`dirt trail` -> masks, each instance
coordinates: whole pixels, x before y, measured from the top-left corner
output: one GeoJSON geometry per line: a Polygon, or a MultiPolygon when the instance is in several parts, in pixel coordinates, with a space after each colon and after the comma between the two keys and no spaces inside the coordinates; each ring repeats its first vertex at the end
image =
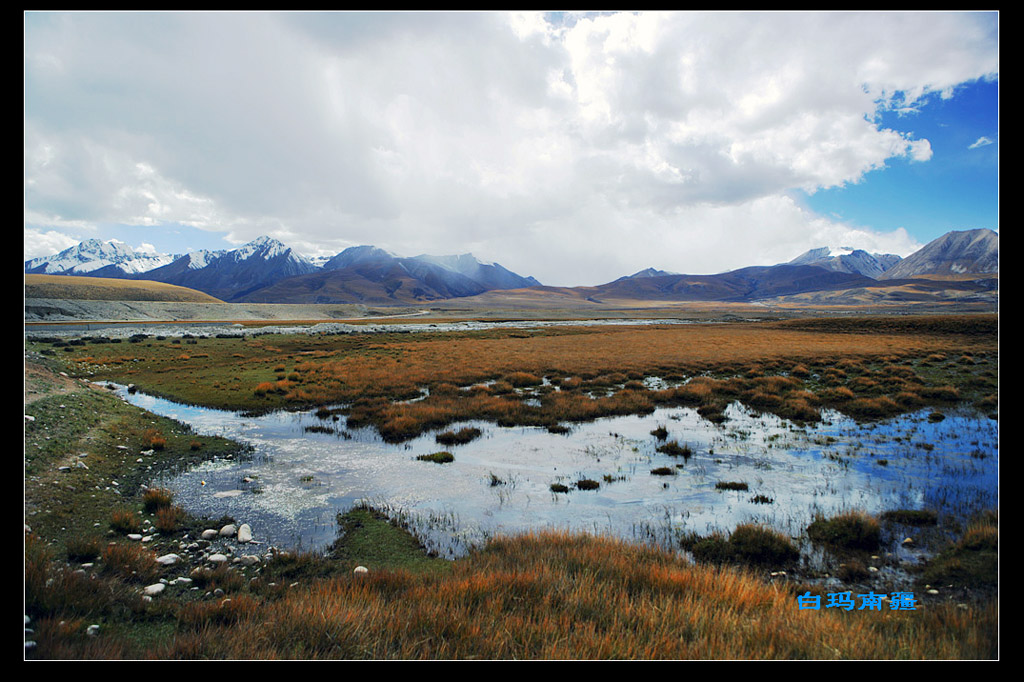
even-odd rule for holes
{"type": "Polygon", "coordinates": [[[65,394],[83,390],[88,388],[80,382],[65,375],[55,372],[44,366],[26,358],[24,370],[24,402],[26,406],[40,399],[57,394],[65,394]]]}

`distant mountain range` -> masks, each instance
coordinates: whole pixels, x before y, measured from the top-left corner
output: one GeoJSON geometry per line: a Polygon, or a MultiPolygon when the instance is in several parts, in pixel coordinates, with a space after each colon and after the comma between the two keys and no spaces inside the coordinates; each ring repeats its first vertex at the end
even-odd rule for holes
{"type": "Polygon", "coordinates": [[[261,237],[234,250],[194,252],[177,256],[157,256],[136,252],[125,244],[89,240],[49,257],[33,259],[25,263],[25,274],[58,274],[157,281],[198,290],[228,302],[329,303],[368,303],[380,305],[406,303],[470,296],[496,289],[511,289],[540,285],[533,277],[523,277],[496,263],[481,262],[472,255],[400,257],[374,246],[351,247],[328,259],[317,262],[299,254],[273,238],[261,237]]]}
{"type": "Polygon", "coordinates": [[[372,245],[350,247],[328,259],[311,260],[270,237],[261,237],[234,250],[194,252],[174,257],[136,252],[122,243],[89,240],[52,256],[25,261],[25,274],[59,274],[149,280],[192,288],[228,302],[269,303],[361,303],[374,305],[405,304],[475,296],[499,290],[531,289],[537,294],[572,291],[592,302],[610,300],[747,302],[792,297],[832,302],[882,298],[895,299],[936,296],[939,291],[954,298],[989,294],[998,289],[998,234],[985,229],[947,233],[906,258],[845,248],[816,248],[780,265],[747,267],[715,275],[685,275],[649,268],[596,287],[544,288],[535,278],[521,276],[498,264],[481,262],[472,255],[401,257],[372,245]]]}

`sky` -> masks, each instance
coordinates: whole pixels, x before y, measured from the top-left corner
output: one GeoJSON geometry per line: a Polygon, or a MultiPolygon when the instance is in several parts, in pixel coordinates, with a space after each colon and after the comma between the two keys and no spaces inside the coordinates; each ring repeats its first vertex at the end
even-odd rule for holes
{"type": "Polygon", "coordinates": [[[847,247],[906,256],[947,231],[998,227],[998,12],[710,12],[600,13],[408,12],[25,12],[24,17],[25,259],[50,255],[86,239],[119,240],[140,251],[167,253],[234,248],[262,235],[274,237],[306,256],[331,256],[352,245],[373,244],[402,256],[469,253],[554,286],[595,285],[650,267],[696,275],[785,262],[816,246],[847,247]]]}

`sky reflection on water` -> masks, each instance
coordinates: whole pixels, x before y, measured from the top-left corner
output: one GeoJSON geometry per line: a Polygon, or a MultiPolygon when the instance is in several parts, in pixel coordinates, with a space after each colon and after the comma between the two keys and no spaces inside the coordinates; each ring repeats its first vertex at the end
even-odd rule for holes
{"type": "Polygon", "coordinates": [[[122,390],[121,395],[136,405],[190,425],[197,433],[224,436],[254,446],[251,459],[214,461],[160,480],[190,512],[216,519],[227,514],[252,526],[257,540],[280,547],[319,549],[336,539],[335,516],[363,500],[406,516],[433,551],[454,557],[492,535],[547,528],[606,533],[670,546],[685,532],[729,531],[740,523],[756,520],[798,537],[817,511],[828,515],[852,507],[874,513],[896,508],[935,509],[961,519],[998,505],[998,422],[951,410],[943,421],[929,422],[927,410],[884,422],[861,425],[837,413],[828,413],[823,423],[803,428],[769,415],[757,415],[734,403],[725,424],[717,427],[687,408],[661,409],[650,415],[609,418],[574,426],[568,435],[553,434],[542,428],[505,428],[482,422],[466,422],[482,429],[484,436],[466,445],[441,447],[430,433],[403,444],[385,444],[372,430],[346,430],[344,421],[321,420],[313,412],[278,412],[256,417],[185,405],[122,390]],[[687,460],[655,452],[658,442],[650,432],[660,425],[668,428],[668,439],[689,445],[695,454],[687,460]],[[418,455],[449,449],[456,461],[442,465],[415,460],[418,455]],[[747,491],[716,490],[718,481],[746,482],[747,491]],[[574,483],[583,478],[599,481],[599,490],[577,490],[574,483]],[[651,475],[657,467],[672,467],[674,476],[651,475]],[[564,483],[571,492],[552,493],[551,483],[564,483]],[[310,426],[329,427],[332,433],[309,432],[310,426]],[[755,503],[754,496],[770,499],[771,503],[755,503]]]}

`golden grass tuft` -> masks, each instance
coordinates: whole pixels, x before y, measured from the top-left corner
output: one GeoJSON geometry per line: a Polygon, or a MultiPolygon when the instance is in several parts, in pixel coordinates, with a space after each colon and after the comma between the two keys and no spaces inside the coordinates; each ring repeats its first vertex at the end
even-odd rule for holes
{"type": "Polygon", "coordinates": [[[991,658],[997,617],[994,609],[976,609],[960,615],[954,607],[939,606],[918,612],[867,612],[801,611],[793,591],[771,588],[747,571],[727,566],[690,565],[664,551],[604,538],[548,532],[493,540],[486,547],[455,563],[451,572],[424,574],[381,570],[359,577],[345,575],[294,588],[258,605],[241,595],[217,602],[197,602],[181,612],[179,633],[153,655],[221,659],[539,659],[796,659],[991,658]]]}

